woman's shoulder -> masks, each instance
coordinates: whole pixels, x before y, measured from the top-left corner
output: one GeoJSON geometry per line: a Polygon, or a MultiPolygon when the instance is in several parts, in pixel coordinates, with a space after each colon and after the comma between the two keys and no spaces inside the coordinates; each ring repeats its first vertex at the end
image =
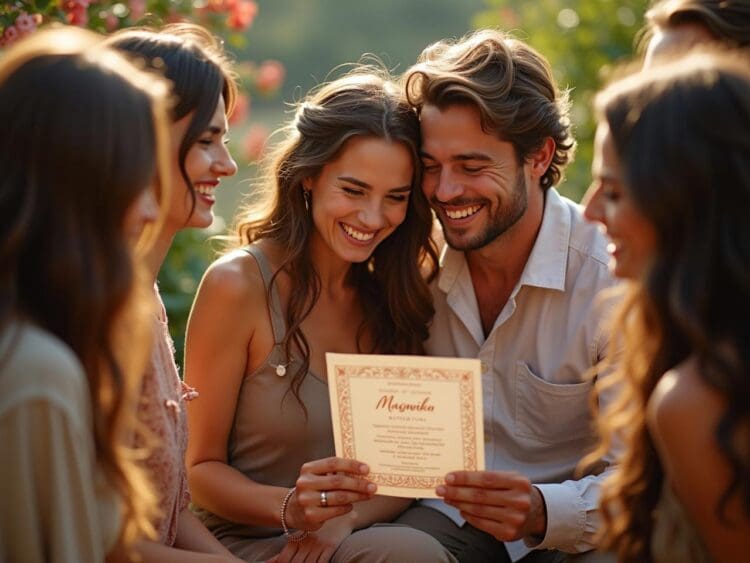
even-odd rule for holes
{"type": "Polygon", "coordinates": [[[247,305],[259,300],[265,304],[266,284],[259,259],[265,261],[269,266],[271,272],[275,271],[278,260],[278,253],[271,243],[261,242],[253,244],[253,249],[261,252],[251,253],[247,247],[237,248],[219,258],[209,266],[201,283],[201,293],[209,292],[216,297],[233,302],[239,302],[247,305]],[[255,256],[260,253],[260,258],[255,256]]]}
{"type": "Polygon", "coordinates": [[[701,410],[707,408],[720,409],[724,406],[724,401],[721,394],[707,383],[701,374],[695,358],[688,358],[683,362],[667,372],[660,378],[648,402],[648,409],[649,417],[656,422],[665,418],[669,420],[675,417],[681,417],[694,412],[697,407],[701,410]]]}
{"type": "Polygon", "coordinates": [[[678,443],[696,433],[703,435],[711,435],[726,406],[726,400],[719,391],[709,385],[700,372],[696,358],[691,357],[667,372],[661,377],[648,401],[647,410],[648,426],[656,441],[661,444],[678,443]]]}
{"type": "Polygon", "coordinates": [[[63,408],[74,411],[78,410],[82,401],[86,401],[88,392],[85,372],[75,353],[67,345],[54,335],[30,323],[14,323],[2,334],[0,351],[0,411],[26,401],[41,400],[52,402],[63,408]]]}

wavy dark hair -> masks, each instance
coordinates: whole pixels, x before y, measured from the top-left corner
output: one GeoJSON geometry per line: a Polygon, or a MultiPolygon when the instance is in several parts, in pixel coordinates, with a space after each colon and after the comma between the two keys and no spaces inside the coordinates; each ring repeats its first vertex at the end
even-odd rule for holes
{"type": "Polygon", "coordinates": [[[676,27],[684,24],[695,23],[705,26],[715,38],[731,46],[750,47],[750,3],[746,0],[659,0],[645,13],[646,24],[637,36],[638,50],[644,52],[647,45],[653,35],[655,30],[676,27]]]}
{"type": "Polygon", "coordinates": [[[320,297],[320,281],[309,252],[309,243],[314,226],[303,195],[303,180],[319,175],[324,165],[336,159],[350,139],[360,137],[379,138],[399,143],[408,148],[414,167],[406,218],[393,233],[379,244],[368,261],[351,265],[348,282],[355,288],[364,311],[364,320],[358,331],[358,346],[366,335],[373,337],[373,349],[361,352],[421,354],[434,311],[427,281],[435,277],[437,261],[436,247],[431,238],[432,216],[428,203],[421,189],[421,172],[419,155],[420,131],[417,115],[401,97],[400,90],[384,70],[367,67],[355,67],[348,74],[317,89],[298,105],[294,119],[284,130],[285,137],[269,157],[263,191],[267,197],[251,204],[238,215],[236,233],[240,245],[246,245],[262,239],[272,240],[286,252],[283,261],[273,277],[273,281],[282,271],[288,274],[293,284],[286,312],[288,331],[283,344],[288,358],[299,353],[302,362],[292,377],[291,390],[299,401],[299,387],[309,368],[310,348],[300,326],[320,297]]]}
{"type": "Polygon", "coordinates": [[[664,472],[646,424],[646,405],[662,375],[690,357],[695,359],[703,380],[723,396],[727,406],[714,432],[716,443],[731,468],[731,480],[714,510],[724,520],[729,500],[738,497],[744,510],[750,515],[750,444],[738,442],[750,423],[750,224],[747,217],[750,199],[750,70],[740,54],[718,53],[695,53],[671,64],[666,64],[615,83],[596,97],[601,122],[607,122],[623,172],[623,180],[637,207],[656,231],[656,254],[640,280],[632,283],[616,315],[612,329],[624,351],[610,351],[620,359],[608,384],[620,386],[618,399],[600,420],[604,441],[592,458],[606,451],[614,434],[621,435],[626,447],[616,473],[603,485],[601,501],[605,528],[602,547],[615,549],[621,561],[649,562],[654,511],[664,482],[664,472]]]}
{"type": "Polygon", "coordinates": [[[230,115],[234,109],[238,90],[235,73],[220,41],[204,28],[198,25],[189,23],[167,24],[160,29],[144,28],[130,28],[114,33],[104,44],[143,60],[147,66],[162,73],[172,83],[172,94],[176,98],[170,115],[175,123],[193,112],[192,118],[178,149],[178,163],[183,180],[188,188],[192,203],[191,214],[196,202],[196,192],[184,165],[189,151],[209,125],[221,96],[225,103],[226,115],[230,115]]]}
{"type": "Polygon", "coordinates": [[[150,521],[156,509],[150,486],[124,445],[136,425],[133,408],[149,343],[146,298],[136,290],[142,288],[132,250],[123,230],[126,213],[140,195],[152,185],[159,169],[168,174],[164,161],[168,153],[167,84],[132,67],[119,53],[101,47],[99,36],[77,29],[62,29],[38,33],[14,46],[0,60],[0,122],[4,127],[0,140],[0,290],[0,331],[10,330],[15,323],[33,323],[61,340],[75,353],[86,373],[90,390],[96,458],[124,507],[123,541],[154,533],[150,521]]]}
{"type": "Polygon", "coordinates": [[[540,180],[541,188],[546,189],[562,182],[564,169],[574,156],[576,143],[572,135],[569,115],[570,103],[567,91],[559,91],[549,65],[544,57],[530,46],[498,30],[486,29],[470,34],[456,41],[443,40],[428,46],[420,55],[416,64],[406,71],[403,78],[408,102],[419,110],[426,104],[434,105],[441,109],[454,104],[470,104],[480,111],[482,130],[514,145],[519,163],[541,148],[546,138],[552,138],[555,143],[555,151],[549,167],[540,180]]]}

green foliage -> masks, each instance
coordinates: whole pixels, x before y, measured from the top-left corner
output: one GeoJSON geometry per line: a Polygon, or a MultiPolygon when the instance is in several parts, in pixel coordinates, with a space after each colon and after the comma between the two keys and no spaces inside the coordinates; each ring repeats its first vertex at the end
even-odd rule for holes
{"type": "Polygon", "coordinates": [[[561,190],[574,199],[579,200],[590,181],[593,135],[595,127],[592,105],[593,96],[606,80],[616,62],[631,56],[637,31],[641,27],[648,0],[537,0],[533,2],[520,0],[485,0],[488,7],[474,18],[476,27],[498,27],[512,32],[541,52],[550,62],[561,88],[570,88],[573,103],[572,116],[579,147],[576,160],[566,171],[567,180],[561,190]]]}
{"type": "Polygon", "coordinates": [[[197,289],[199,281],[209,264],[216,255],[216,246],[210,239],[209,230],[186,229],[177,233],[159,274],[158,281],[159,289],[169,316],[170,332],[174,340],[178,365],[183,366],[185,330],[191,305],[197,289]]]}

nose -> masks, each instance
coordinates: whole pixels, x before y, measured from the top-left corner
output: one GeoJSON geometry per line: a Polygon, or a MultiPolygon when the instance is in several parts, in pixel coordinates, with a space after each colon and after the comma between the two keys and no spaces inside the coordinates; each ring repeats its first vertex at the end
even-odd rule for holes
{"type": "Polygon", "coordinates": [[[382,201],[372,198],[370,201],[366,202],[358,212],[357,217],[363,227],[372,230],[377,230],[382,228],[385,226],[386,222],[385,214],[382,205],[382,201]]]}
{"type": "Polygon", "coordinates": [[[219,153],[212,163],[212,169],[218,176],[232,176],[236,174],[238,170],[238,167],[231,155],[226,144],[222,144],[219,153]]]}
{"type": "Polygon", "coordinates": [[[589,221],[603,223],[604,221],[604,204],[601,183],[597,182],[591,184],[581,200],[581,203],[584,207],[584,217],[589,221]]]}
{"type": "Polygon", "coordinates": [[[442,203],[446,203],[460,196],[464,192],[462,184],[458,181],[447,167],[443,167],[435,181],[434,191],[431,195],[427,194],[428,198],[431,197],[442,203]]]}

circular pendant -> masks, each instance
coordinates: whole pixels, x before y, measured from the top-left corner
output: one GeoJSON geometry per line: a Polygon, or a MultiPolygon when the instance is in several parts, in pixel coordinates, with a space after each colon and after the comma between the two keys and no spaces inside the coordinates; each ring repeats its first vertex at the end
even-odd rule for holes
{"type": "Polygon", "coordinates": [[[277,365],[275,370],[277,376],[282,377],[286,374],[286,366],[282,365],[277,365]]]}

